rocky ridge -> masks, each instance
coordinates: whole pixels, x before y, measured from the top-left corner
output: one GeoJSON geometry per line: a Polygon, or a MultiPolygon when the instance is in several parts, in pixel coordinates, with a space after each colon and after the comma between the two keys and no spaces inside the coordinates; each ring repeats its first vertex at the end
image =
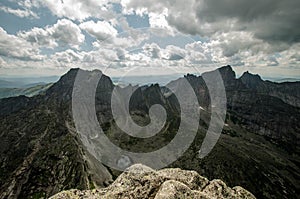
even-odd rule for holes
{"type": "Polygon", "coordinates": [[[177,168],[164,169],[156,171],[146,166],[140,164],[136,164],[126,169],[108,188],[80,191],[76,189],[60,192],[49,199],[63,199],[84,198],[88,199],[99,198],[105,198],[114,199],[129,198],[144,199],[142,198],[163,199],[171,199],[186,198],[201,199],[220,198],[251,199],[256,197],[252,193],[239,186],[231,188],[226,185],[222,180],[214,180],[210,181],[206,178],[199,175],[197,172],[193,171],[182,170],[177,168]]]}
{"type": "MultiPolygon", "coordinates": [[[[264,81],[256,75],[247,74],[238,79],[230,65],[218,69],[224,81],[227,99],[227,114],[224,128],[218,142],[209,155],[202,159],[198,158],[198,152],[205,137],[211,114],[209,93],[202,76],[189,75],[185,76],[195,91],[201,108],[200,128],[190,148],[176,161],[167,167],[194,170],[209,179],[222,179],[228,186],[232,187],[238,184],[250,191],[258,198],[296,198],[300,195],[299,173],[300,157],[300,139],[299,135],[300,123],[300,109],[297,105],[300,101],[299,92],[299,82],[279,83],[264,81]]],[[[71,104],[74,81],[79,69],[72,69],[42,95],[31,97],[21,96],[12,98],[0,99],[0,198],[47,198],[63,190],[77,189],[84,190],[106,187],[119,176],[120,172],[107,167],[100,162],[86,151],[79,138],[73,123],[71,104]]],[[[130,115],[137,124],[143,125],[149,123],[148,110],[154,104],[160,104],[167,110],[168,116],[166,126],[161,132],[149,139],[134,138],[121,131],[115,124],[112,115],[110,106],[111,93],[115,86],[109,77],[103,75],[96,90],[95,104],[98,120],[102,128],[113,143],[123,149],[134,152],[148,152],[156,150],[170,142],[176,134],[180,120],[178,115],[180,107],[176,98],[169,90],[158,85],[149,85],[138,88],[134,93],[130,101],[130,115]]],[[[91,77],[101,71],[84,71],[91,77]]],[[[176,80],[170,83],[176,84],[176,80]]]]}

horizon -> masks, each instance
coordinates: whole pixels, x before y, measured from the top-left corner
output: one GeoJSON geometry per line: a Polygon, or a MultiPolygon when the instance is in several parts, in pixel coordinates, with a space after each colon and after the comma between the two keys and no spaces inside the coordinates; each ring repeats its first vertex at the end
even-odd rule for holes
{"type": "MultiPolygon", "coordinates": [[[[153,75],[155,74],[145,75],[135,75],[111,76],[104,73],[103,74],[109,76],[115,85],[137,85],[141,86],[145,85],[156,84],[156,83],[162,86],[164,86],[172,81],[183,77],[188,74],[191,74],[196,76],[200,76],[206,72],[212,71],[214,70],[209,70],[202,73],[196,72],[198,73],[181,73],[165,74],[161,74],[153,75]]],[[[66,74],[71,70],[76,68],[71,68],[66,72],[61,75],[41,76],[2,76],[0,73],[0,80],[5,81],[12,82],[17,82],[27,84],[46,83],[44,84],[52,83],[56,83],[62,76],[66,74]]],[[[266,77],[256,73],[252,73],[252,72],[248,70],[238,74],[233,67],[229,65],[236,74],[236,79],[239,79],[243,74],[248,72],[253,75],[259,75],[263,81],[270,81],[279,83],[288,82],[296,82],[300,81],[300,78],[296,76],[284,77],[266,77]]],[[[99,69],[94,69],[92,70],[85,70],[88,71],[93,71],[99,69]]],[[[216,69],[218,69],[226,66],[221,66],[216,69]]],[[[86,69],[81,69],[84,70],[86,69]]]]}

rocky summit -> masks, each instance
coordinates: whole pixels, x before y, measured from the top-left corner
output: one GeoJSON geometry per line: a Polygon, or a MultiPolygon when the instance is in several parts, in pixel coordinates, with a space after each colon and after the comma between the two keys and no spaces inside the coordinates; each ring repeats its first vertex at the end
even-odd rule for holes
{"type": "Polygon", "coordinates": [[[182,170],[178,168],[169,168],[156,171],[142,164],[136,164],[126,169],[108,188],[82,191],[76,190],[63,191],[51,197],[50,199],[67,199],[80,198],[93,199],[97,198],[110,199],[122,199],[127,198],[142,199],[146,198],[155,199],[179,199],[183,198],[204,199],[217,198],[252,199],[256,197],[253,194],[238,185],[232,188],[228,187],[222,180],[214,180],[210,181],[206,178],[199,175],[197,172],[193,171],[182,170]]]}

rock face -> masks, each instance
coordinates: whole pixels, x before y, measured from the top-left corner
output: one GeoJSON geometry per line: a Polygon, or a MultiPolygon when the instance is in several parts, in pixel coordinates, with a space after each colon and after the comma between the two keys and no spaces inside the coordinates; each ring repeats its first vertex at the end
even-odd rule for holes
{"type": "Polygon", "coordinates": [[[246,88],[256,92],[272,96],[280,99],[286,103],[293,106],[300,107],[300,92],[299,88],[300,86],[300,82],[289,82],[277,83],[269,81],[266,81],[262,80],[260,76],[256,74],[256,75],[252,74],[247,71],[239,78],[246,87],[246,88]]]}
{"type": "Polygon", "coordinates": [[[248,191],[239,186],[232,188],[227,187],[225,183],[220,180],[215,180],[211,181],[201,176],[196,171],[189,171],[178,169],[165,169],[156,171],[146,166],[139,164],[137,164],[130,167],[126,170],[108,187],[103,189],[83,191],[76,190],[64,191],[53,196],[49,199],[62,199],[85,198],[90,199],[97,198],[118,199],[129,198],[142,199],[146,198],[159,199],[179,199],[188,198],[199,199],[220,198],[251,199],[256,197],[248,191]]]}

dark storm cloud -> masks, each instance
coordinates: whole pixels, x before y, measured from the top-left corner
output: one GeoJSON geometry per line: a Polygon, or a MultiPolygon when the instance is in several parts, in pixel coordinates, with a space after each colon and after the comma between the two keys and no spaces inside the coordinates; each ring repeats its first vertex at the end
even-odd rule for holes
{"type": "MultiPolygon", "coordinates": [[[[197,1],[195,10],[197,18],[200,22],[204,23],[206,22],[210,24],[218,23],[229,19],[238,21],[230,28],[237,30],[244,30],[253,32],[257,38],[259,38],[271,42],[279,41],[291,43],[300,41],[300,0],[222,0],[203,0],[201,1],[197,1]]],[[[218,30],[216,25],[214,31],[222,31],[223,26],[218,30]]]]}

